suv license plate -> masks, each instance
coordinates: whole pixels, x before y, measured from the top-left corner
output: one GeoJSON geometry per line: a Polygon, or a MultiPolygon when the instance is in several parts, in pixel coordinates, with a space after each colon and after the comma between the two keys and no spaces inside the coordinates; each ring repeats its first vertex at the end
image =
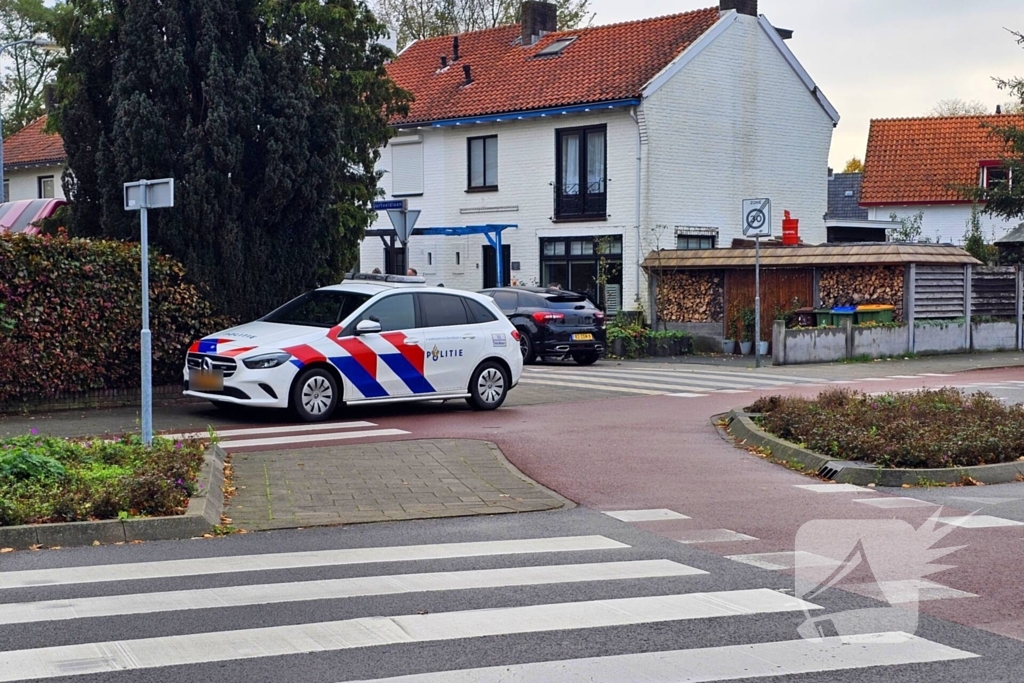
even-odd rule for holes
{"type": "Polygon", "coordinates": [[[219,392],[223,391],[223,370],[217,369],[210,370],[194,369],[189,369],[189,386],[190,390],[201,392],[219,392]]]}
{"type": "Polygon", "coordinates": [[[571,336],[573,341],[593,341],[594,339],[593,334],[575,334],[571,336]]]}

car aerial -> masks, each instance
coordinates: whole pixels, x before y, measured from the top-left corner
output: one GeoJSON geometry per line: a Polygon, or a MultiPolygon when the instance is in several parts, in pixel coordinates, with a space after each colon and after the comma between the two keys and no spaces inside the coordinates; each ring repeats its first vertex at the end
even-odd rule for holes
{"type": "Polygon", "coordinates": [[[312,422],[329,419],[339,405],[464,398],[474,410],[494,410],[504,402],[508,391],[518,383],[522,369],[518,331],[499,310],[491,298],[470,292],[424,286],[422,278],[389,275],[353,274],[340,284],[321,288],[302,295],[256,321],[222,331],[195,342],[188,351],[184,373],[186,395],[208,399],[221,408],[230,405],[292,409],[301,420],[312,422]]]}
{"type": "Polygon", "coordinates": [[[503,287],[484,290],[480,293],[490,296],[520,333],[519,343],[523,362],[528,364],[539,358],[571,356],[579,365],[592,365],[604,354],[606,347],[605,315],[583,294],[552,288],[520,287],[503,287]]]}

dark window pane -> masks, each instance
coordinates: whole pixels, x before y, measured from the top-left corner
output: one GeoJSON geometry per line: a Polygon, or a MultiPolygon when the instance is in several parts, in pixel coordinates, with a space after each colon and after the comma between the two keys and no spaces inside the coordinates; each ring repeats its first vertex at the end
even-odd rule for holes
{"type": "Polygon", "coordinates": [[[464,299],[472,315],[475,319],[475,323],[483,323],[494,322],[498,319],[493,313],[480,303],[471,299],[464,299]]]}
{"type": "Polygon", "coordinates": [[[436,327],[462,325],[469,324],[467,313],[462,297],[457,295],[435,294],[419,294],[421,310],[424,317],[423,326],[428,327],[436,327]]]}
{"type": "Polygon", "coordinates": [[[508,314],[514,312],[518,305],[518,298],[515,292],[507,291],[497,291],[493,293],[493,298],[502,312],[508,314]]]}
{"type": "Polygon", "coordinates": [[[369,299],[368,295],[331,291],[314,291],[301,296],[270,313],[262,319],[267,322],[317,327],[332,327],[348,316],[369,299]]]}
{"type": "Polygon", "coordinates": [[[415,328],[415,308],[412,294],[400,294],[387,297],[376,303],[363,313],[356,322],[369,319],[375,320],[381,324],[382,332],[410,329],[415,328]]]}

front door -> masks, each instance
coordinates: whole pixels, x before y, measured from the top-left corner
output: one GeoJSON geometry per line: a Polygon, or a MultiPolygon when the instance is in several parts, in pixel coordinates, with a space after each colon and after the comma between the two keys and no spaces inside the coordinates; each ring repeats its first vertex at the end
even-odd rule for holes
{"type": "Polygon", "coordinates": [[[421,332],[416,325],[415,300],[412,293],[400,293],[385,297],[373,304],[337,335],[334,331],[329,335],[345,352],[329,359],[338,368],[344,379],[344,401],[351,402],[362,400],[396,398],[434,392],[424,376],[425,356],[421,332]],[[381,326],[381,333],[355,335],[355,329],[360,320],[376,320],[381,326]]]}
{"type": "Polygon", "coordinates": [[[483,288],[490,288],[508,286],[511,281],[511,249],[510,245],[502,245],[503,261],[503,269],[504,273],[502,282],[498,284],[497,277],[496,250],[492,245],[485,245],[483,248],[483,288]]]}

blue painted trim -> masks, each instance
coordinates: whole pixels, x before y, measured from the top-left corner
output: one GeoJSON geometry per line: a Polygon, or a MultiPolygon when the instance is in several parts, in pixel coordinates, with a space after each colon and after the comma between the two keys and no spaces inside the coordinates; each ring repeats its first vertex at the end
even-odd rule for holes
{"type": "Polygon", "coordinates": [[[426,379],[401,353],[396,354],[382,354],[378,357],[385,362],[388,366],[409,388],[415,394],[437,393],[435,389],[426,379]]]}
{"type": "Polygon", "coordinates": [[[289,362],[296,366],[298,369],[302,369],[304,367],[304,363],[300,360],[295,358],[292,358],[289,362]]]}
{"type": "Polygon", "coordinates": [[[389,396],[387,392],[362,366],[355,358],[348,356],[346,357],[335,357],[329,359],[365,398],[383,398],[389,396]]]}
{"type": "Polygon", "coordinates": [[[417,228],[413,230],[413,235],[431,235],[458,236],[477,235],[482,234],[487,235],[489,239],[491,234],[500,232],[506,229],[517,229],[519,225],[513,224],[487,224],[489,225],[454,227],[441,227],[417,228]]]}
{"type": "Polygon", "coordinates": [[[518,112],[511,112],[500,114],[433,121],[426,121],[417,123],[401,124],[393,126],[397,129],[428,127],[438,128],[443,127],[451,127],[468,124],[512,121],[576,113],[594,112],[603,110],[636,106],[641,103],[641,99],[637,98],[620,100],[562,107],[557,107],[538,110],[518,112]]]}

